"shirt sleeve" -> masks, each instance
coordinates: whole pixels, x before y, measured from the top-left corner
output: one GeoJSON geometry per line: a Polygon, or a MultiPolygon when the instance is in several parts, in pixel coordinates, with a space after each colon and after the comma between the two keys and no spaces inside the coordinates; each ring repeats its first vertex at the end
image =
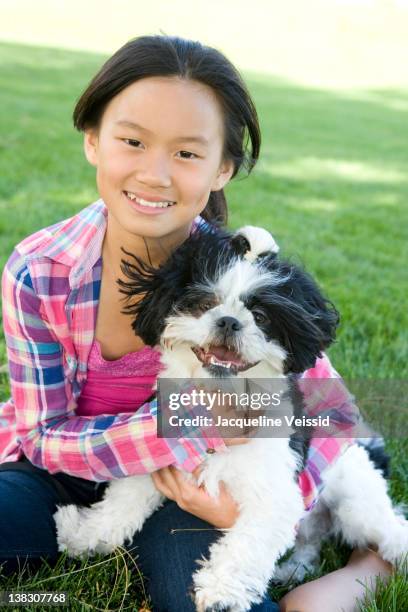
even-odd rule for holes
{"type": "Polygon", "coordinates": [[[332,365],[327,355],[323,354],[316,362],[314,367],[304,372],[297,382],[303,394],[307,416],[313,417],[320,416],[324,418],[328,416],[330,420],[330,430],[327,434],[323,428],[318,429],[318,434],[311,438],[305,469],[299,474],[299,485],[303,495],[305,510],[310,510],[316,503],[320,492],[324,485],[324,472],[329,467],[341,456],[354,441],[356,428],[361,423],[360,411],[355,403],[354,398],[348,390],[339,374],[332,365]]]}
{"type": "Polygon", "coordinates": [[[149,473],[166,466],[174,464],[188,471],[194,470],[206,456],[207,451],[220,451],[226,448],[222,439],[201,438],[168,440],[157,436],[157,400],[146,403],[134,414],[123,413],[113,416],[84,417],[75,415],[73,408],[72,385],[64,375],[63,350],[55,329],[49,324],[43,312],[41,300],[35,292],[28,268],[20,254],[15,251],[7,263],[2,278],[3,323],[8,357],[12,400],[15,407],[17,435],[25,456],[35,465],[51,473],[62,472],[93,481],[106,481],[132,475],[149,473]]]}
{"type": "Polygon", "coordinates": [[[353,396],[349,391],[340,375],[332,365],[327,355],[323,353],[322,358],[318,358],[314,367],[304,372],[298,382],[300,388],[303,394],[307,414],[311,417],[319,416],[323,418],[328,417],[331,425],[329,436],[347,438],[354,435],[361,423],[361,414],[353,396]]]}

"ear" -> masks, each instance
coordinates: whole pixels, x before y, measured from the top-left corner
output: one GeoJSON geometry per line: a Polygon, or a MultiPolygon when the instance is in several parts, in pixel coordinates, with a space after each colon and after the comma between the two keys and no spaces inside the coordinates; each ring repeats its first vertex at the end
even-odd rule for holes
{"type": "Polygon", "coordinates": [[[135,333],[140,336],[147,345],[152,346],[158,345],[164,329],[167,317],[173,312],[176,305],[185,293],[186,287],[191,284],[197,268],[201,270],[205,261],[200,253],[206,245],[216,240],[211,231],[200,230],[194,233],[172,253],[168,259],[158,268],[151,267],[134,255],[122,249],[127,256],[126,261],[122,260],[122,271],[129,280],[125,282],[119,279],[120,292],[127,296],[128,303],[121,312],[133,315],[132,327],[135,333]]]}
{"type": "Polygon", "coordinates": [[[240,233],[236,233],[231,239],[231,246],[236,254],[240,257],[243,258],[247,252],[250,252],[251,248],[250,242],[248,240],[244,235],[240,233]]]}
{"type": "Polygon", "coordinates": [[[229,233],[214,230],[210,227],[194,231],[187,240],[179,246],[159,268],[153,268],[134,255],[122,249],[126,256],[126,261],[122,260],[122,271],[129,280],[125,282],[119,279],[120,292],[127,296],[128,304],[122,309],[123,313],[133,315],[132,327],[136,334],[140,336],[147,345],[154,346],[158,344],[166,323],[167,317],[172,314],[186,292],[186,288],[201,282],[206,275],[213,279],[223,260],[227,261],[230,256],[228,248],[230,237],[229,233]]]}
{"type": "Polygon", "coordinates": [[[236,232],[231,241],[231,245],[237,254],[241,257],[251,262],[254,262],[258,259],[272,255],[276,255],[279,251],[279,247],[270,233],[262,227],[244,226],[236,232]]]}
{"type": "Polygon", "coordinates": [[[327,347],[335,340],[336,330],[339,320],[339,315],[335,307],[323,294],[315,281],[309,274],[299,267],[287,262],[283,262],[275,259],[267,259],[262,262],[263,268],[267,267],[280,279],[275,286],[271,287],[266,296],[266,300],[274,328],[274,335],[287,353],[287,358],[285,362],[285,372],[301,373],[315,365],[316,360],[327,347]]]}
{"type": "Polygon", "coordinates": [[[121,269],[129,280],[125,282],[120,279],[117,281],[120,287],[120,292],[127,297],[127,305],[121,310],[125,314],[129,314],[133,316],[132,327],[136,335],[140,336],[146,345],[153,346],[158,344],[165,325],[165,320],[172,310],[174,303],[178,296],[180,288],[179,270],[170,271],[166,265],[156,269],[150,266],[134,255],[122,249],[127,258],[122,261],[121,269]]]}
{"type": "Polygon", "coordinates": [[[225,160],[221,165],[218,170],[216,178],[215,178],[211,187],[211,191],[218,191],[222,189],[228,183],[232,176],[234,172],[234,164],[232,160],[225,160]]]}
{"type": "Polygon", "coordinates": [[[84,138],[84,150],[87,161],[93,166],[97,166],[98,160],[97,151],[98,153],[98,134],[96,129],[90,129],[85,131],[84,138]]]}
{"type": "Polygon", "coordinates": [[[140,307],[132,324],[132,327],[136,335],[140,336],[145,343],[150,346],[155,346],[160,343],[160,339],[165,327],[165,321],[172,311],[174,303],[174,295],[169,291],[169,287],[162,283],[157,283],[155,288],[149,291],[140,302],[140,307]]]}

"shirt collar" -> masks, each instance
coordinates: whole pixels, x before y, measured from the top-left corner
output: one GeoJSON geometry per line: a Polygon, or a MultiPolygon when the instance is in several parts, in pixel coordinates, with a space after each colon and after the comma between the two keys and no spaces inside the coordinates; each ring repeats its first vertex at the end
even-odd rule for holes
{"type": "MultiPolygon", "coordinates": [[[[83,278],[94,266],[101,256],[103,240],[106,232],[108,210],[102,199],[100,199],[82,210],[76,215],[61,224],[57,231],[50,236],[43,244],[41,250],[41,256],[48,257],[71,268],[69,275],[69,282],[72,289],[80,284],[83,278]]],[[[196,231],[199,227],[206,226],[207,222],[199,215],[193,220],[192,232],[196,231]]]]}
{"type": "Polygon", "coordinates": [[[43,244],[39,254],[70,267],[69,280],[71,288],[79,285],[85,274],[91,270],[101,255],[102,245],[107,223],[107,209],[105,203],[100,199],[82,210],[76,215],[61,224],[56,232],[49,236],[43,244]]]}

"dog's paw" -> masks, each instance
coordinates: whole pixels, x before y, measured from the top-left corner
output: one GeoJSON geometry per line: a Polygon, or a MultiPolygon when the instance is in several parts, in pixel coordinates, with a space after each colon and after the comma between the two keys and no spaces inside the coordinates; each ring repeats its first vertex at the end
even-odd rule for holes
{"type": "Polygon", "coordinates": [[[70,557],[82,557],[88,550],[88,543],[81,538],[80,529],[80,515],[79,508],[75,505],[66,505],[58,508],[57,512],[54,515],[54,520],[56,525],[58,549],[61,552],[67,552],[70,557]]]}
{"type": "Polygon", "coordinates": [[[399,516],[397,519],[398,523],[392,527],[389,531],[379,547],[379,553],[383,559],[393,564],[403,564],[408,562],[408,521],[404,518],[399,516]]]}
{"type": "MultiPolygon", "coordinates": [[[[197,598],[193,598],[195,602],[197,612],[231,612],[233,608],[227,607],[226,607],[222,604],[217,603],[215,604],[209,604],[208,606],[204,607],[197,601],[197,598]]],[[[206,606],[205,602],[203,605],[206,606]]]]}
{"type": "Polygon", "coordinates": [[[249,608],[241,608],[230,605],[222,601],[217,601],[208,592],[208,594],[203,591],[198,591],[200,592],[195,592],[194,599],[195,604],[197,612],[241,612],[244,610],[249,610],[249,608]]]}
{"type": "Polygon", "coordinates": [[[226,572],[218,572],[207,563],[203,563],[204,567],[193,575],[193,597],[196,606],[197,612],[245,612],[251,609],[253,603],[259,602],[261,598],[251,596],[249,590],[245,589],[242,581],[233,576],[224,574],[226,572]]]}
{"type": "Polygon", "coordinates": [[[58,551],[67,553],[69,557],[82,557],[91,556],[97,553],[106,555],[112,552],[119,545],[123,544],[123,539],[122,534],[114,531],[108,525],[98,524],[94,520],[90,520],[86,508],[80,508],[74,504],[60,507],[54,516],[57,532],[58,551]]]}

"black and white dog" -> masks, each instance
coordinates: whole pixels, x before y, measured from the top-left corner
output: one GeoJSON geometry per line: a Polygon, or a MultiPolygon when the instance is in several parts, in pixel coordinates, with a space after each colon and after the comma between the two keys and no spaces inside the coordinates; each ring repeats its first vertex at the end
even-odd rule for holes
{"type": "MultiPolygon", "coordinates": [[[[129,300],[125,310],[134,317],[132,327],[147,345],[161,347],[164,378],[205,378],[212,377],[285,378],[312,367],[320,354],[334,339],[338,318],[335,308],[323,295],[310,275],[297,266],[279,259],[277,246],[269,233],[259,228],[245,227],[236,234],[199,228],[159,269],[154,269],[135,259],[122,263],[129,280],[120,287],[129,300]]],[[[317,558],[321,540],[331,532],[340,536],[353,547],[375,545],[384,559],[395,562],[408,551],[408,524],[393,507],[387,492],[386,481],[370,460],[366,450],[357,444],[350,446],[334,465],[325,470],[323,491],[316,506],[305,517],[302,496],[295,476],[302,467],[304,444],[296,447],[289,438],[263,438],[255,436],[248,443],[229,447],[226,452],[211,454],[203,461],[200,479],[211,495],[217,496],[219,481],[223,481],[239,505],[240,515],[233,527],[226,530],[212,546],[207,560],[201,562],[192,579],[196,607],[199,612],[214,610],[246,611],[262,599],[272,577],[285,579],[294,574],[299,579],[317,558]],[[277,566],[278,558],[296,544],[295,554],[282,568],[277,566]],[[296,527],[301,522],[296,543],[296,527]]],[[[110,482],[103,499],[89,508],[61,507],[55,515],[60,550],[66,550],[73,556],[96,552],[109,553],[129,540],[163,501],[148,475],[120,479],[110,482]]]]}

